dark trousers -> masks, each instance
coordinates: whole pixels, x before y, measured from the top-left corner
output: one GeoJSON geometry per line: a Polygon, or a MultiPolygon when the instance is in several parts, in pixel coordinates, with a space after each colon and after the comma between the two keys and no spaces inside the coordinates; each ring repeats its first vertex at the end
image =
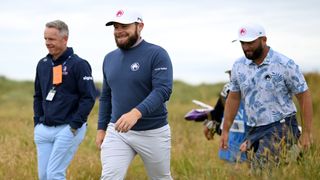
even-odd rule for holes
{"type": "Polygon", "coordinates": [[[249,150],[247,155],[249,159],[257,165],[272,161],[273,162],[278,163],[281,156],[286,155],[287,150],[294,144],[296,144],[301,133],[298,127],[298,125],[295,114],[294,115],[268,125],[256,127],[249,127],[247,136],[248,144],[248,148],[249,150]]]}

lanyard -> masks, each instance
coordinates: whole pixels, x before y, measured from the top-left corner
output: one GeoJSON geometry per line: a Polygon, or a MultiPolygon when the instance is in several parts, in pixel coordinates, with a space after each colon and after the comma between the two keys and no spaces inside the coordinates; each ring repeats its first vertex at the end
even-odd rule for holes
{"type": "MultiPolygon", "coordinates": [[[[72,55],[71,55],[63,62],[62,66],[64,67],[69,59],[70,59],[72,55]]],[[[52,59],[50,57],[51,61],[52,67],[54,67],[54,63],[52,59]]]]}

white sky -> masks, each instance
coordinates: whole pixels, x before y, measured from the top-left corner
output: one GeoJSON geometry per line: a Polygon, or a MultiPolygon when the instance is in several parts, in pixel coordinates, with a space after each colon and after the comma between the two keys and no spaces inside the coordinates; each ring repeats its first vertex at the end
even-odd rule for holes
{"type": "Polygon", "coordinates": [[[8,1],[0,0],[0,74],[13,79],[24,80],[33,80],[35,75],[35,69],[39,60],[48,53],[44,43],[43,33],[46,22],[58,19],[65,21],[69,25],[70,35],[68,45],[74,48],[75,53],[89,61],[92,67],[94,79],[102,82],[102,64],[105,54],[116,48],[113,36],[113,28],[104,26],[116,10],[129,8],[139,10],[143,16],[145,26],[141,36],[147,41],[161,46],[167,50],[171,58],[174,68],[174,78],[193,84],[227,81],[228,77],[223,71],[230,69],[235,59],[243,55],[240,44],[230,42],[237,37],[237,29],[243,22],[257,22],[265,27],[268,39],[268,44],[275,50],[280,52],[293,59],[301,68],[305,72],[315,71],[320,72],[320,0],[272,0],[264,1],[242,0],[161,0],[157,1],[147,0],[25,0],[12,0],[8,1]]]}

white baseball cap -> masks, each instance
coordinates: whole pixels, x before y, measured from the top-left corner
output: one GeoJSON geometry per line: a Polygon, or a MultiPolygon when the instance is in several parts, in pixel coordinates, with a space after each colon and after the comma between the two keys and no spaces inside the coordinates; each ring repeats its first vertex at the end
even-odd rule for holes
{"type": "Polygon", "coordinates": [[[255,40],[260,37],[266,36],[265,30],[264,29],[261,25],[252,23],[250,23],[241,26],[238,31],[238,39],[234,40],[233,42],[238,40],[241,41],[246,42],[250,42],[255,40]]]}
{"type": "Polygon", "coordinates": [[[141,23],[143,22],[142,17],[140,13],[134,11],[122,10],[118,10],[115,15],[112,19],[112,20],[106,23],[106,26],[109,26],[114,24],[115,23],[125,24],[129,24],[137,22],[137,23],[141,23]]]}

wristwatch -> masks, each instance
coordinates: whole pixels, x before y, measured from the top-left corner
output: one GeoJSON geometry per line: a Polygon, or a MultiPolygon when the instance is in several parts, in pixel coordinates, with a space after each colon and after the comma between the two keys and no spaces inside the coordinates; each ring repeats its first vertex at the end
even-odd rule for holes
{"type": "Polygon", "coordinates": [[[70,128],[70,129],[74,136],[76,135],[76,132],[78,130],[71,127],[70,128]]]}

